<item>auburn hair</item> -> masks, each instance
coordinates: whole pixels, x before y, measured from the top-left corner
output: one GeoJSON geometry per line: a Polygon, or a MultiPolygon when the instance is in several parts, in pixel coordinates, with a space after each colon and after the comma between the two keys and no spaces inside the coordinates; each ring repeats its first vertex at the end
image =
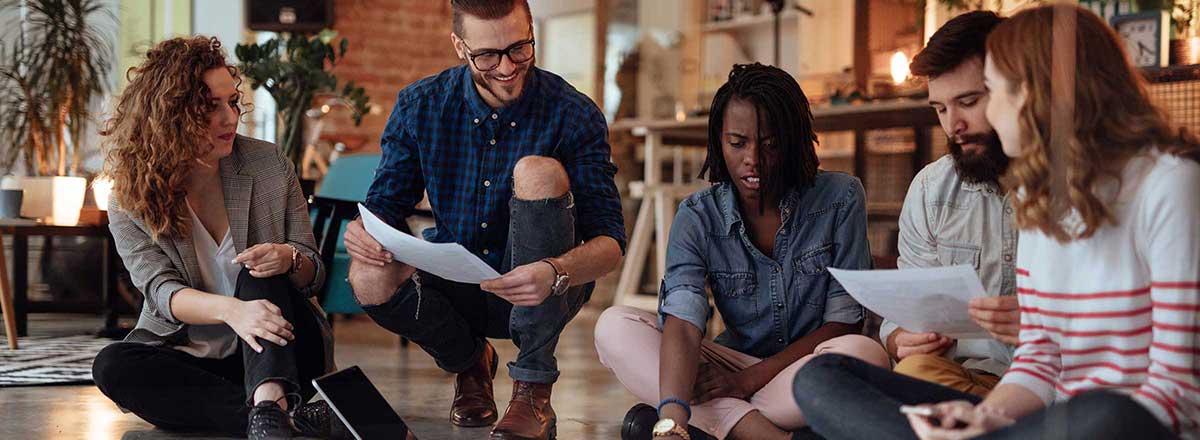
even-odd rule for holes
{"type": "Polygon", "coordinates": [[[1014,158],[1002,183],[1013,192],[1016,224],[1023,229],[1036,229],[1062,242],[1088,238],[1101,227],[1117,223],[1110,206],[1120,192],[1122,171],[1130,158],[1153,149],[1200,161],[1200,144],[1192,133],[1170,125],[1164,111],[1152,104],[1145,79],[1128,61],[1118,35],[1096,14],[1076,5],[1058,4],[1027,9],[998,24],[988,37],[987,52],[994,69],[1009,81],[1012,94],[1024,89],[1026,99],[1018,114],[1021,156],[1014,158]]]}
{"type": "Polygon", "coordinates": [[[210,149],[208,130],[209,113],[214,110],[209,89],[203,80],[204,72],[220,68],[228,70],[239,86],[241,82],[236,68],[228,64],[220,42],[213,37],[195,36],[165,40],[152,47],[141,65],[129,69],[126,74],[128,82],[104,128],[105,172],[114,182],[112,196],[120,209],[143,223],[156,242],[161,236],[175,237],[186,235],[190,230],[186,205],[186,182],[198,159],[210,149]]]}

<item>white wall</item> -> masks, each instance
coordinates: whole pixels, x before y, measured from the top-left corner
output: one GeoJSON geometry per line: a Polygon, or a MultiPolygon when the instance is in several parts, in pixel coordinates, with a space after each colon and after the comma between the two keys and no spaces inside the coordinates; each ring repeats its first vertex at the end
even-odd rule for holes
{"type": "Polygon", "coordinates": [[[236,62],[233,50],[236,44],[242,41],[244,25],[244,9],[243,0],[201,0],[192,2],[192,33],[217,37],[223,44],[228,53],[231,62],[236,62]]]}

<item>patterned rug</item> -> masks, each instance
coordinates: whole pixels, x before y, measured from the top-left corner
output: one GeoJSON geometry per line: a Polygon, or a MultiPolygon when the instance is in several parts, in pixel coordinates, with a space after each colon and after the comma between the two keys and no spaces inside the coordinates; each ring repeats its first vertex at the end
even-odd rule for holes
{"type": "Polygon", "coordinates": [[[0,348],[0,387],[43,385],[92,384],[91,369],[94,357],[103,348],[115,341],[88,335],[63,337],[36,336],[20,338],[18,350],[10,350],[5,343],[0,348]]]}

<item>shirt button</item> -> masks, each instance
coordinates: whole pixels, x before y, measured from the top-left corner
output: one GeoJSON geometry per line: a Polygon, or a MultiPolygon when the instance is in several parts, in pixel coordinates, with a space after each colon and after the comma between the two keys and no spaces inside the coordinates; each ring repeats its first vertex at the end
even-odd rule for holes
{"type": "Polygon", "coordinates": [[[775,273],[779,273],[779,269],[778,267],[774,267],[773,269],[772,267],[772,272],[775,273]]]}
{"type": "Polygon", "coordinates": [[[778,343],[784,343],[784,339],[783,338],[779,338],[778,340],[777,338],[778,343]]]}
{"type": "Polygon", "coordinates": [[[518,124],[514,121],[512,122],[510,122],[510,126],[515,128],[517,125],[518,124]]]}
{"type": "Polygon", "coordinates": [[[488,223],[484,222],[482,224],[481,222],[481,227],[484,229],[488,228],[488,223]]]}
{"type": "Polygon", "coordinates": [[[491,139],[489,142],[489,144],[494,146],[497,143],[495,139],[491,139]]]}
{"type": "Polygon", "coordinates": [[[498,115],[496,114],[492,114],[490,118],[494,120],[498,118],[498,115]]]}
{"type": "Polygon", "coordinates": [[[474,124],[478,124],[480,123],[480,119],[478,118],[476,118],[473,120],[474,124]]]}
{"type": "Polygon", "coordinates": [[[1012,256],[1010,255],[1004,255],[1004,257],[1003,257],[1006,262],[1011,262],[1012,260],[1012,256]]]}
{"type": "Polygon", "coordinates": [[[778,303],[777,305],[776,303],[776,307],[780,309],[783,309],[784,305],[782,303],[778,303]]]}
{"type": "Polygon", "coordinates": [[[490,180],[485,180],[483,183],[484,186],[486,187],[490,187],[490,184],[491,186],[490,180]]]}
{"type": "Polygon", "coordinates": [[[1006,213],[1011,214],[1012,212],[1012,208],[1010,207],[1006,207],[1005,210],[1006,213]]]}
{"type": "Polygon", "coordinates": [[[483,249],[482,252],[485,255],[489,255],[490,251],[487,249],[483,249]]]}

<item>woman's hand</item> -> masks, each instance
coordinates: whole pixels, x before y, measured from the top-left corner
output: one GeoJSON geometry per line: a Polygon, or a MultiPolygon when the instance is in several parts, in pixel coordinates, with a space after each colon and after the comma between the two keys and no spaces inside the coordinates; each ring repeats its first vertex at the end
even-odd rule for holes
{"type": "Polygon", "coordinates": [[[268,243],[263,243],[248,248],[236,257],[233,262],[242,265],[250,270],[250,275],[259,278],[266,278],[287,273],[292,269],[292,247],[284,244],[268,243]]]}
{"type": "Polygon", "coordinates": [[[283,346],[295,338],[292,324],[283,318],[279,307],[267,300],[244,301],[231,297],[232,302],[226,311],[220,315],[221,321],[228,325],[231,329],[255,351],[261,353],[263,348],[257,340],[259,338],[283,346]]]}
{"type": "Polygon", "coordinates": [[[930,417],[914,414],[907,415],[915,434],[922,440],[958,440],[972,438],[1004,427],[1014,423],[1012,419],[983,405],[978,406],[963,400],[959,400],[930,405],[918,406],[932,408],[934,415],[930,417]]]}
{"type": "Polygon", "coordinates": [[[745,400],[758,391],[758,387],[752,385],[752,378],[746,373],[750,370],[735,373],[706,362],[700,364],[695,384],[693,404],[698,405],[717,398],[727,397],[745,400]]]}

